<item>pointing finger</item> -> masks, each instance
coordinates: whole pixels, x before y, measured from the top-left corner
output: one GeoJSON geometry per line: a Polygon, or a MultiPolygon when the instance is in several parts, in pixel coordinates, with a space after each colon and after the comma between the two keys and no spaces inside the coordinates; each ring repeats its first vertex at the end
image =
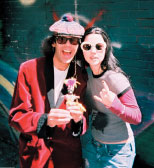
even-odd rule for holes
{"type": "Polygon", "coordinates": [[[108,86],[106,82],[104,81],[102,81],[103,86],[106,91],[109,92],[110,91],[108,86]]]}

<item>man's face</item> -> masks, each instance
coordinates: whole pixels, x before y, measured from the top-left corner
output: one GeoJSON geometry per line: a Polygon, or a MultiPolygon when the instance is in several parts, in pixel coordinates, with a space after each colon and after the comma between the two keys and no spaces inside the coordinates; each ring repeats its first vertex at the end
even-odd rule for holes
{"type": "Polygon", "coordinates": [[[56,42],[51,45],[54,47],[55,47],[54,62],[54,66],[60,70],[65,70],[68,66],[74,57],[77,51],[79,44],[77,41],[80,40],[76,37],[68,36],[57,36],[56,41],[56,42]],[[68,40],[67,39],[67,38],[71,38],[70,41],[68,40]]]}

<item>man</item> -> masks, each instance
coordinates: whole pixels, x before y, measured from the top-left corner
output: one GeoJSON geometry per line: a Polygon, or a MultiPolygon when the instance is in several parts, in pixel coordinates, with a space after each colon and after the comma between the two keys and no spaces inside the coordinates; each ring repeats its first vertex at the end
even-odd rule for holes
{"type": "Polygon", "coordinates": [[[86,87],[87,77],[82,71],[81,67],[77,66],[75,56],[79,47],[80,39],[84,33],[84,29],[81,25],[74,21],[71,15],[66,14],[58,21],[51,25],[49,29],[53,34],[53,35],[45,40],[43,44],[43,50],[45,57],[30,60],[21,64],[18,75],[11,106],[9,118],[10,125],[21,132],[19,143],[20,165],[21,168],[44,168],[48,167],[53,168],[79,168],[82,164],[82,160],[80,139],[79,135],[84,133],[86,129],[86,120],[82,108],[84,92],[86,87]],[[64,83],[67,80],[74,80],[80,84],[75,88],[73,96],[80,97],[79,101],[80,103],[71,102],[69,106],[66,107],[65,95],[69,95],[67,87],[64,83]]]}

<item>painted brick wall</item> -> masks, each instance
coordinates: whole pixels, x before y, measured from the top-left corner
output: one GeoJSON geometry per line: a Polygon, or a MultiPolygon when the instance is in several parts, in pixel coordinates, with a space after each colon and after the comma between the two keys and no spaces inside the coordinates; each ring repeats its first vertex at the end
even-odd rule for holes
{"type": "Polygon", "coordinates": [[[154,91],[154,20],[154,0],[126,0],[122,1],[118,0],[85,0],[84,2],[80,0],[68,0],[67,2],[64,0],[38,0],[31,5],[27,6],[22,5],[18,0],[7,0],[5,1],[1,1],[1,18],[3,25],[2,29],[3,35],[2,34],[3,42],[3,49],[0,49],[1,59],[5,61],[17,69],[20,63],[28,59],[41,56],[40,49],[41,41],[49,34],[48,29],[49,25],[53,23],[53,12],[55,12],[59,18],[63,13],[70,12],[73,14],[78,14],[77,20],[79,18],[80,23],[86,27],[87,24],[102,11],[102,15],[95,21],[95,25],[103,27],[107,32],[109,34],[114,46],[115,55],[119,60],[123,69],[124,69],[131,78],[133,86],[137,90],[153,93],[154,91]]]}

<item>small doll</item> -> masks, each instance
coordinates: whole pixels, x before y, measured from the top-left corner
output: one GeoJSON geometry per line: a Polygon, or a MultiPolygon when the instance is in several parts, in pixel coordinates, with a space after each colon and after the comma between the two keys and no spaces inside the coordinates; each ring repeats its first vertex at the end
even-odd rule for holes
{"type": "Polygon", "coordinates": [[[66,79],[64,82],[67,87],[68,91],[68,94],[65,96],[66,100],[66,105],[70,105],[72,102],[77,103],[75,104],[80,106],[80,110],[83,112],[87,111],[86,110],[82,104],[78,102],[78,99],[81,97],[74,95],[76,94],[73,94],[75,88],[77,88],[77,84],[81,85],[80,84],[76,79],[77,78],[71,77],[73,78],[66,79]]]}

